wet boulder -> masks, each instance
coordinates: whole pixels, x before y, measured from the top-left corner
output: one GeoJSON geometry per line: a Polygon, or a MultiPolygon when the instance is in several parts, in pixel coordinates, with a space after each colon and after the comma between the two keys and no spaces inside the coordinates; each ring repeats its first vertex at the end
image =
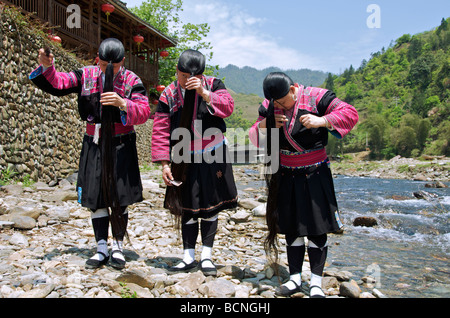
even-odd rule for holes
{"type": "Polygon", "coordinates": [[[377,220],[373,217],[365,216],[361,216],[363,217],[356,217],[353,221],[353,225],[355,226],[359,226],[372,227],[378,225],[378,224],[377,220]]]}

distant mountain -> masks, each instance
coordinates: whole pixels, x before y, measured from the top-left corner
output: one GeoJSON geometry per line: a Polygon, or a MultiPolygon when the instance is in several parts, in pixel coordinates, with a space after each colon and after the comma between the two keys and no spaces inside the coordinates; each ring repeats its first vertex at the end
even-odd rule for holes
{"type": "MultiPolygon", "coordinates": [[[[219,78],[224,78],[225,85],[236,93],[249,94],[254,94],[262,97],[264,96],[262,86],[263,81],[268,73],[282,70],[276,67],[272,67],[260,70],[250,67],[246,67],[240,68],[231,64],[223,68],[219,68],[218,75],[219,78]]],[[[302,69],[298,70],[291,70],[283,71],[293,79],[293,81],[306,86],[318,86],[323,84],[328,74],[321,71],[314,71],[307,69],[302,69]]]]}

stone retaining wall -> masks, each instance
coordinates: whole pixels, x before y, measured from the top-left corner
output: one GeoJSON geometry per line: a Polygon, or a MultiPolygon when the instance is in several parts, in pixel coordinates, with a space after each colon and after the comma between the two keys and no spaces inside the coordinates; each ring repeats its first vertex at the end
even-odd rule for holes
{"type": "MultiPolygon", "coordinates": [[[[34,86],[28,77],[29,73],[38,66],[38,49],[50,44],[42,33],[32,30],[27,26],[26,22],[13,17],[15,12],[4,9],[0,16],[0,170],[8,169],[15,172],[18,177],[28,174],[35,180],[47,182],[60,179],[77,170],[79,157],[85,124],[79,119],[77,107],[77,99],[75,94],[63,97],[55,97],[43,92],[34,86]]],[[[152,120],[136,128],[138,135],[138,149],[141,165],[151,162],[150,151],[152,120]]],[[[57,46],[53,46],[52,50],[55,56],[58,71],[68,72],[83,66],[82,62],[76,59],[74,55],[66,52],[57,46]]]]}

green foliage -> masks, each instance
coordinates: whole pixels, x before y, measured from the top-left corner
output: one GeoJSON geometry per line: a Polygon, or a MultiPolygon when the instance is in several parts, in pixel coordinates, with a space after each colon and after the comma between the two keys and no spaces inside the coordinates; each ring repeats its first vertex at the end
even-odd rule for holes
{"type": "MultiPolygon", "coordinates": [[[[166,48],[169,53],[169,57],[164,59],[160,57],[159,66],[159,83],[166,86],[175,80],[176,67],[179,55],[187,49],[193,49],[201,51],[206,57],[209,62],[213,55],[211,43],[204,40],[211,29],[206,23],[199,24],[183,23],[179,14],[182,10],[183,5],[182,0],[144,0],[141,5],[130,9],[136,15],[162,32],[177,40],[178,43],[176,47],[166,48]]],[[[217,71],[218,67],[207,64],[205,75],[212,75],[217,71]]]]}
{"type": "Polygon", "coordinates": [[[359,113],[360,119],[357,128],[353,130],[350,139],[344,138],[340,147],[345,151],[357,147],[357,151],[365,151],[366,145],[370,149],[372,158],[390,158],[396,155],[409,156],[420,156],[420,154],[441,155],[449,155],[450,125],[450,49],[450,18],[442,19],[440,26],[433,30],[414,35],[404,34],[389,47],[371,54],[370,61],[363,60],[360,67],[356,70],[351,66],[338,76],[328,76],[321,87],[330,88],[331,82],[338,97],[355,106],[359,113]]]}

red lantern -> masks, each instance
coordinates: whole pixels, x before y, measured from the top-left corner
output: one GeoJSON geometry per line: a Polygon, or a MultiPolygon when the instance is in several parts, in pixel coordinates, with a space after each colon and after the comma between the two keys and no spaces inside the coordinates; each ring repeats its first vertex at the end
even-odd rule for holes
{"type": "Polygon", "coordinates": [[[116,8],[112,5],[110,4],[102,4],[101,9],[106,14],[107,18],[107,22],[109,22],[109,16],[115,9],[116,8]]]}
{"type": "Polygon", "coordinates": [[[152,102],[153,105],[157,105],[158,104],[158,100],[154,99],[152,102]]]}
{"type": "Polygon", "coordinates": [[[165,86],[163,85],[158,85],[156,88],[157,91],[161,93],[162,92],[165,90],[165,86]]]}
{"type": "Polygon", "coordinates": [[[49,36],[50,40],[57,43],[61,43],[62,41],[60,37],[59,36],[50,34],[49,36]]]}
{"type": "Polygon", "coordinates": [[[138,34],[139,35],[134,36],[133,39],[137,44],[138,46],[138,50],[140,46],[140,44],[144,41],[144,37],[138,34]]]}
{"type": "Polygon", "coordinates": [[[164,59],[168,57],[169,56],[169,52],[165,51],[162,51],[160,54],[160,56],[164,58],[164,59]]]}

